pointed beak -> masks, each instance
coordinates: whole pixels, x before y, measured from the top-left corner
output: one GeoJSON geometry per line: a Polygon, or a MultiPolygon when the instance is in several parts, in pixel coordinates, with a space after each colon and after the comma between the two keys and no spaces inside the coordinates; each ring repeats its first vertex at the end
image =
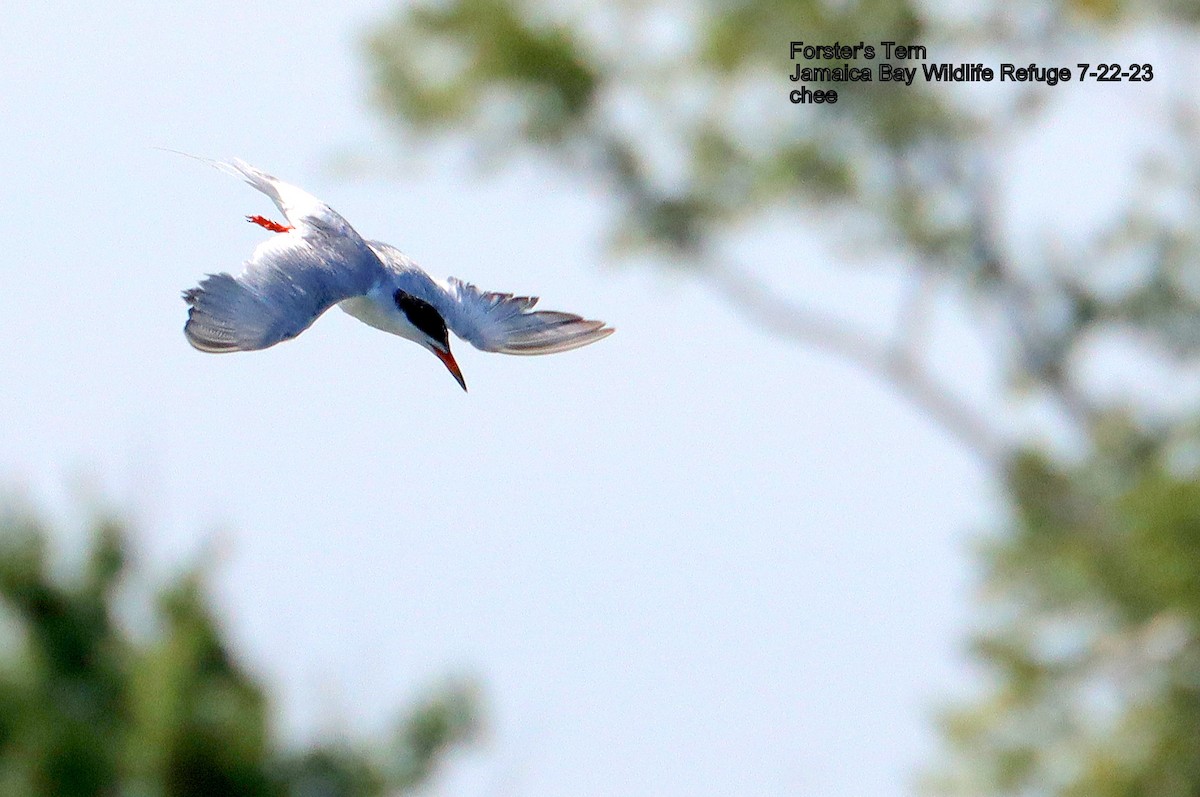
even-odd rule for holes
{"type": "Polygon", "coordinates": [[[430,348],[436,356],[437,356],[458,382],[464,391],[468,390],[463,376],[459,367],[452,354],[448,349],[444,352],[436,347],[430,348]]]}

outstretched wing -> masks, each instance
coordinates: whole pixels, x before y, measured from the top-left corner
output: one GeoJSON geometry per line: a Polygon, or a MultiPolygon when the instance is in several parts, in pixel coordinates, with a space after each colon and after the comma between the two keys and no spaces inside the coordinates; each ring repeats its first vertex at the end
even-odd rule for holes
{"type": "Polygon", "coordinates": [[[596,342],[610,335],[614,330],[601,321],[588,320],[574,314],[551,311],[532,311],[538,298],[515,296],[511,294],[481,291],[473,285],[450,277],[443,292],[430,300],[443,316],[448,327],[458,336],[481,350],[516,355],[542,355],[571,350],[596,342]]]}
{"type": "Polygon", "coordinates": [[[190,309],[184,331],[190,343],[198,350],[215,353],[263,349],[300,334],[326,310],[341,300],[366,293],[382,273],[382,264],[354,229],[335,211],[305,192],[240,161],[229,164],[213,162],[218,168],[241,177],[273,200],[293,227],[290,231],[272,237],[258,246],[237,277],[224,273],[208,275],[197,287],[182,293],[190,309]]]}
{"type": "Polygon", "coordinates": [[[305,236],[293,231],[266,241],[257,248],[241,274],[235,277],[227,273],[210,274],[196,287],[184,292],[183,297],[190,307],[184,331],[190,343],[199,350],[214,353],[263,349],[294,337],[306,329],[326,310],[339,301],[366,293],[375,279],[371,272],[375,267],[368,260],[374,256],[328,238],[305,236]]]}

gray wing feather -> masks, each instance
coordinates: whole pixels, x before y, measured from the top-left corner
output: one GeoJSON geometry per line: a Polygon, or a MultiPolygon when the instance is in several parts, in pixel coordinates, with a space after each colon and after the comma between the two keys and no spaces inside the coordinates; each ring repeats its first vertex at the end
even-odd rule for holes
{"type": "Polygon", "coordinates": [[[551,311],[533,311],[537,298],[485,291],[455,278],[450,278],[443,296],[432,300],[456,335],[482,350],[515,355],[542,355],[571,350],[596,342],[610,335],[614,330],[601,321],[589,320],[574,314],[551,311]]]}
{"type": "Polygon", "coordinates": [[[257,249],[241,275],[235,277],[227,273],[210,274],[197,287],[184,292],[183,297],[190,307],[184,331],[190,343],[198,350],[215,353],[263,349],[294,337],[306,329],[326,310],[338,301],[365,293],[374,281],[369,264],[362,261],[371,255],[348,246],[313,240],[290,233],[266,241],[257,249]]]}
{"type": "Polygon", "coordinates": [[[385,274],[381,263],[359,235],[340,215],[312,196],[241,161],[213,164],[243,179],[273,200],[295,229],[272,237],[258,246],[240,275],[210,274],[196,287],[182,293],[190,309],[184,331],[190,343],[199,350],[214,353],[263,349],[299,335],[326,310],[338,301],[365,293],[385,274]]]}

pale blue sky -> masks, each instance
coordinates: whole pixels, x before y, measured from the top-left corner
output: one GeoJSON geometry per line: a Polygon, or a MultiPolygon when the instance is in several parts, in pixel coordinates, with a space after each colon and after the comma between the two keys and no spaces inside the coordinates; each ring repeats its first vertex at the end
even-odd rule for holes
{"type": "MultiPolygon", "coordinates": [[[[973,595],[968,542],[1000,521],[984,472],[925,420],[854,367],[764,336],[686,278],[615,266],[601,247],[606,209],[599,195],[553,172],[521,165],[482,181],[452,149],[426,149],[389,179],[350,181],[328,167],[346,149],[386,157],[387,138],[368,113],[359,34],[391,9],[381,0],[340,3],[205,3],[200,11],[147,2],[17,4],[0,28],[0,171],[5,195],[0,290],[0,478],[64,513],[80,478],[139,518],[142,556],[159,575],[185,563],[217,536],[223,541],[213,586],[238,648],[281,700],[288,736],[307,740],[345,722],[365,733],[383,727],[395,708],[445,673],[477,673],[486,689],[491,735],[478,751],[455,762],[436,792],[459,795],[900,795],[932,753],[931,710],[970,680],[961,652],[973,595]],[[238,181],[153,146],[247,160],[326,199],[365,235],[395,243],[436,275],[456,274],[489,289],[538,293],[546,306],[608,320],[619,332],[598,346],[550,358],[505,358],[455,346],[471,392],[465,395],[429,353],[333,311],[297,340],[261,353],[216,357],[193,352],[180,333],[186,310],[178,294],[208,271],[235,270],[265,233],[241,219],[273,208],[238,181]]],[[[785,283],[788,293],[880,326],[891,310],[896,286],[884,275],[824,271],[807,232],[769,231],[741,252],[785,283]]],[[[985,358],[952,310],[945,311],[933,357],[973,400],[989,396],[985,358]]]]}

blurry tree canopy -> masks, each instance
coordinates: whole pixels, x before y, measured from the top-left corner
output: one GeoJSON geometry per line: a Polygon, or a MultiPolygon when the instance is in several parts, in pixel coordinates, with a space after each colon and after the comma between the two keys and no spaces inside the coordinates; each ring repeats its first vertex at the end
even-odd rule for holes
{"type": "Polygon", "coordinates": [[[1082,375],[1108,341],[1134,348],[1175,393],[1200,354],[1200,151],[1195,101],[1168,61],[1195,51],[1199,5],[1183,3],[1076,0],[976,4],[966,11],[911,2],[768,0],[556,4],[537,0],[442,0],[403,6],[366,37],[376,103],[402,137],[454,136],[476,142],[489,160],[532,154],[605,189],[615,210],[611,239],[620,251],[637,251],[710,284],[753,324],[856,362],[897,390],[989,468],[1009,506],[1008,518],[985,545],[984,609],[973,650],[994,676],[991,693],[945,718],[947,752],[925,782],[929,791],[948,794],[1200,795],[1200,483],[1196,401],[1153,402],[1133,391],[1096,392],[1082,375]],[[1150,41],[1172,41],[1177,49],[1138,58],[1156,63],[1155,91],[1140,91],[1141,112],[1163,123],[1146,147],[1127,200],[1092,238],[1067,250],[1050,238],[1019,246],[1004,223],[1012,210],[998,187],[1009,167],[1004,154],[1062,111],[1061,100],[1084,87],[1029,84],[969,92],[918,79],[910,86],[839,82],[837,105],[800,108],[789,103],[790,42],[923,44],[933,61],[1056,64],[1083,49],[1104,61],[1135,33],[1150,41]],[[782,297],[766,278],[736,262],[729,244],[781,219],[841,247],[846,260],[898,262],[910,288],[897,308],[893,334],[882,339],[782,297]],[[959,299],[995,360],[1006,408],[1039,407],[1047,420],[1036,434],[1014,432],[1013,416],[986,412],[956,395],[926,361],[933,308],[945,294],[959,299]]]}
{"type": "Polygon", "coordinates": [[[282,749],[271,731],[272,711],[262,685],[238,664],[214,619],[199,571],[189,571],[160,591],[154,609],[155,629],[128,630],[118,611],[129,569],[127,542],[119,522],[100,522],[81,572],[65,578],[61,564],[50,559],[50,532],[31,515],[0,515],[0,796],[107,797],[182,797],[189,795],[236,797],[361,797],[403,794],[425,782],[448,751],[472,737],[477,725],[475,697],[468,685],[451,685],[429,695],[400,720],[393,738],[370,743],[334,742],[297,750],[282,749]]]}

